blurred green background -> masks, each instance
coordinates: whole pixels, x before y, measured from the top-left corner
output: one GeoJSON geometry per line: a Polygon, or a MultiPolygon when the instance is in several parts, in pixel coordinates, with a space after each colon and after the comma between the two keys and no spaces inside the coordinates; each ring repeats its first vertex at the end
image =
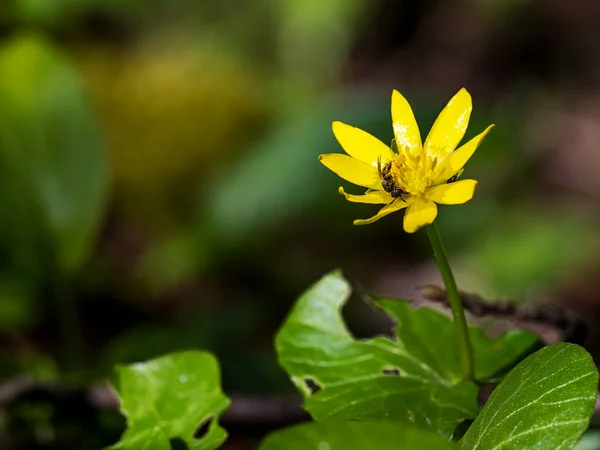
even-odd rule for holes
{"type": "MultiPolygon", "coordinates": [[[[466,176],[480,180],[474,200],[464,206],[440,208],[439,223],[462,289],[493,299],[506,299],[520,304],[559,303],[581,312],[593,329],[600,317],[600,284],[595,263],[600,244],[600,62],[598,51],[600,10],[594,0],[551,1],[531,0],[282,0],[224,1],[6,0],[0,7],[0,386],[0,447],[12,449],[97,449],[118,439],[124,423],[119,416],[65,391],[93,386],[107,376],[115,364],[137,361],[189,347],[213,350],[222,363],[224,389],[229,394],[276,395],[293,391],[283,372],[276,366],[272,337],[298,293],[326,272],[339,266],[361,291],[414,298],[416,286],[440,282],[424,234],[404,235],[399,214],[367,227],[352,227],[352,219],[371,217],[377,207],[346,203],[336,190],[340,184],[357,193],[318,163],[317,154],[341,151],[331,132],[331,121],[340,120],[365,129],[388,143],[392,137],[389,112],[391,89],[397,88],[410,100],[424,136],[448,99],[463,85],[473,94],[474,110],[467,138],[494,122],[497,126],[467,166],[466,176]],[[43,392],[18,390],[23,382],[47,387],[43,392]]],[[[356,302],[346,312],[357,334],[385,331],[378,319],[364,319],[365,309],[356,302]]],[[[245,448],[252,439],[234,433],[227,448],[245,448]]],[[[600,352],[600,335],[592,333],[587,347],[600,352]]]]}

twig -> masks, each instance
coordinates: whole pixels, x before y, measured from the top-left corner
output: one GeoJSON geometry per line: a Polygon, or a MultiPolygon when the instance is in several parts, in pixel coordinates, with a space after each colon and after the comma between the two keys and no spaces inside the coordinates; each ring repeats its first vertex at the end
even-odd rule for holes
{"type": "MultiPolygon", "coordinates": [[[[488,302],[477,295],[461,291],[461,296],[465,309],[476,317],[486,317],[490,316],[503,319],[508,319],[525,323],[534,323],[547,325],[556,329],[561,332],[563,341],[584,346],[588,333],[587,326],[577,314],[570,310],[554,306],[542,306],[534,307],[528,306],[522,307],[503,301],[488,302]]],[[[445,290],[435,285],[428,285],[420,288],[421,295],[427,300],[440,303],[449,308],[445,290]]]]}

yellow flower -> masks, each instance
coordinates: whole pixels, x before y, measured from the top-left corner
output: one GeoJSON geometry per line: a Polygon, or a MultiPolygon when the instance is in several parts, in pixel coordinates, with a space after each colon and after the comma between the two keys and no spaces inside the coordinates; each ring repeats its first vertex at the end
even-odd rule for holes
{"type": "Polygon", "coordinates": [[[404,231],[411,233],[433,222],[437,215],[437,204],[461,204],[470,200],[473,196],[477,180],[456,180],[466,163],[494,125],[490,125],[487,129],[456,150],[466,131],[472,108],[471,95],[463,87],[449,102],[439,115],[422,146],[419,129],[409,103],[398,91],[393,90],[391,112],[397,153],[373,136],[363,130],[335,121],[332,126],[335,137],[349,156],[342,154],[323,154],[318,157],[325,166],[342,178],[354,184],[368,188],[364,195],[347,194],[340,186],[339,191],[349,201],[357,203],[380,204],[386,205],[374,216],[365,220],[354,220],[355,225],[369,224],[391,213],[406,208],[404,219],[404,231]]]}

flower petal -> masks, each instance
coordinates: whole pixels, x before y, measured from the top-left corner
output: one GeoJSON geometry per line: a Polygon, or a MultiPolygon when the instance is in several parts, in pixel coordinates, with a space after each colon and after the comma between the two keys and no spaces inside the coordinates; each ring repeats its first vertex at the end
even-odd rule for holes
{"type": "Polygon", "coordinates": [[[397,199],[383,207],[376,215],[368,219],[360,219],[353,221],[354,225],[363,225],[370,224],[378,220],[383,217],[406,207],[410,205],[411,202],[409,197],[406,202],[399,199],[397,199]]]}
{"type": "Polygon", "coordinates": [[[437,203],[451,205],[462,204],[472,199],[478,181],[468,179],[436,186],[428,188],[425,194],[428,199],[437,203]]]}
{"type": "Polygon", "coordinates": [[[431,224],[435,219],[437,215],[437,205],[432,201],[422,197],[417,197],[407,209],[404,218],[404,230],[409,233],[413,233],[424,226],[431,224]]]}
{"type": "Polygon", "coordinates": [[[431,129],[424,144],[424,148],[427,155],[435,158],[442,159],[455,149],[462,139],[467,128],[472,108],[471,96],[463,87],[449,102],[439,115],[431,129]]]}
{"type": "Polygon", "coordinates": [[[397,90],[393,90],[392,95],[391,111],[393,127],[396,143],[400,152],[408,150],[413,154],[420,152],[422,149],[422,145],[420,133],[414,114],[407,100],[397,90]]]}
{"type": "Polygon", "coordinates": [[[354,184],[377,190],[381,189],[377,168],[367,164],[361,161],[342,154],[320,154],[319,159],[322,164],[342,178],[354,184]]]}
{"type": "Polygon", "coordinates": [[[471,157],[482,141],[489,132],[495,125],[491,124],[487,129],[453,152],[449,154],[447,158],[443,160],[443,162],[436,167],[434,174],[434,179],[436,184],[445,182],[460,171],[471,157]]]}
{"type": "Polygon", "coordinates": [[[358,128],[339,122],[333,122],[332,127],[333,132],[339,143],[346,152],[350,156],[371,165],[376,166],[379,158],[384,161],[388,161],[393,159],[394,155],[391,149],[377,138],[366,132],[358,128]]]}
{"type": "Polygon", "coordinates": [[[367,193],[363,195],[356,195],[348,194],[344,191],[343,187],[339,187],[339,193],[345,196],[346,200],[356,203],[377,204],[388,204],[393,201],[393,199],[390,194],[384,191],[372,191],[367,193]]]}

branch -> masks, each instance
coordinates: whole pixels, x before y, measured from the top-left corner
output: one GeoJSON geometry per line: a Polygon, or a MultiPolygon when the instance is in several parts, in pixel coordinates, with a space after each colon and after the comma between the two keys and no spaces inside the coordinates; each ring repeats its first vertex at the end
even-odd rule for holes
{"type": "MultiPolygon", "coordinates": [[[[477,295],[460,291],[464,307],[475,317],[492,317],[520,322],[525,325],[529,324],[533,325],[540,324],[548,326],[560,332],[564,341],[584,346],[588,333],[588,328],[578,314],[570,310],[556,306],[517,306],[505,301],[499,301],[489,302],[477,295]]],[[[428,285],[420,288],[421,295],[427,300],[441,304],[449,308],[445,290],[435,285],[428,285]]]]}

